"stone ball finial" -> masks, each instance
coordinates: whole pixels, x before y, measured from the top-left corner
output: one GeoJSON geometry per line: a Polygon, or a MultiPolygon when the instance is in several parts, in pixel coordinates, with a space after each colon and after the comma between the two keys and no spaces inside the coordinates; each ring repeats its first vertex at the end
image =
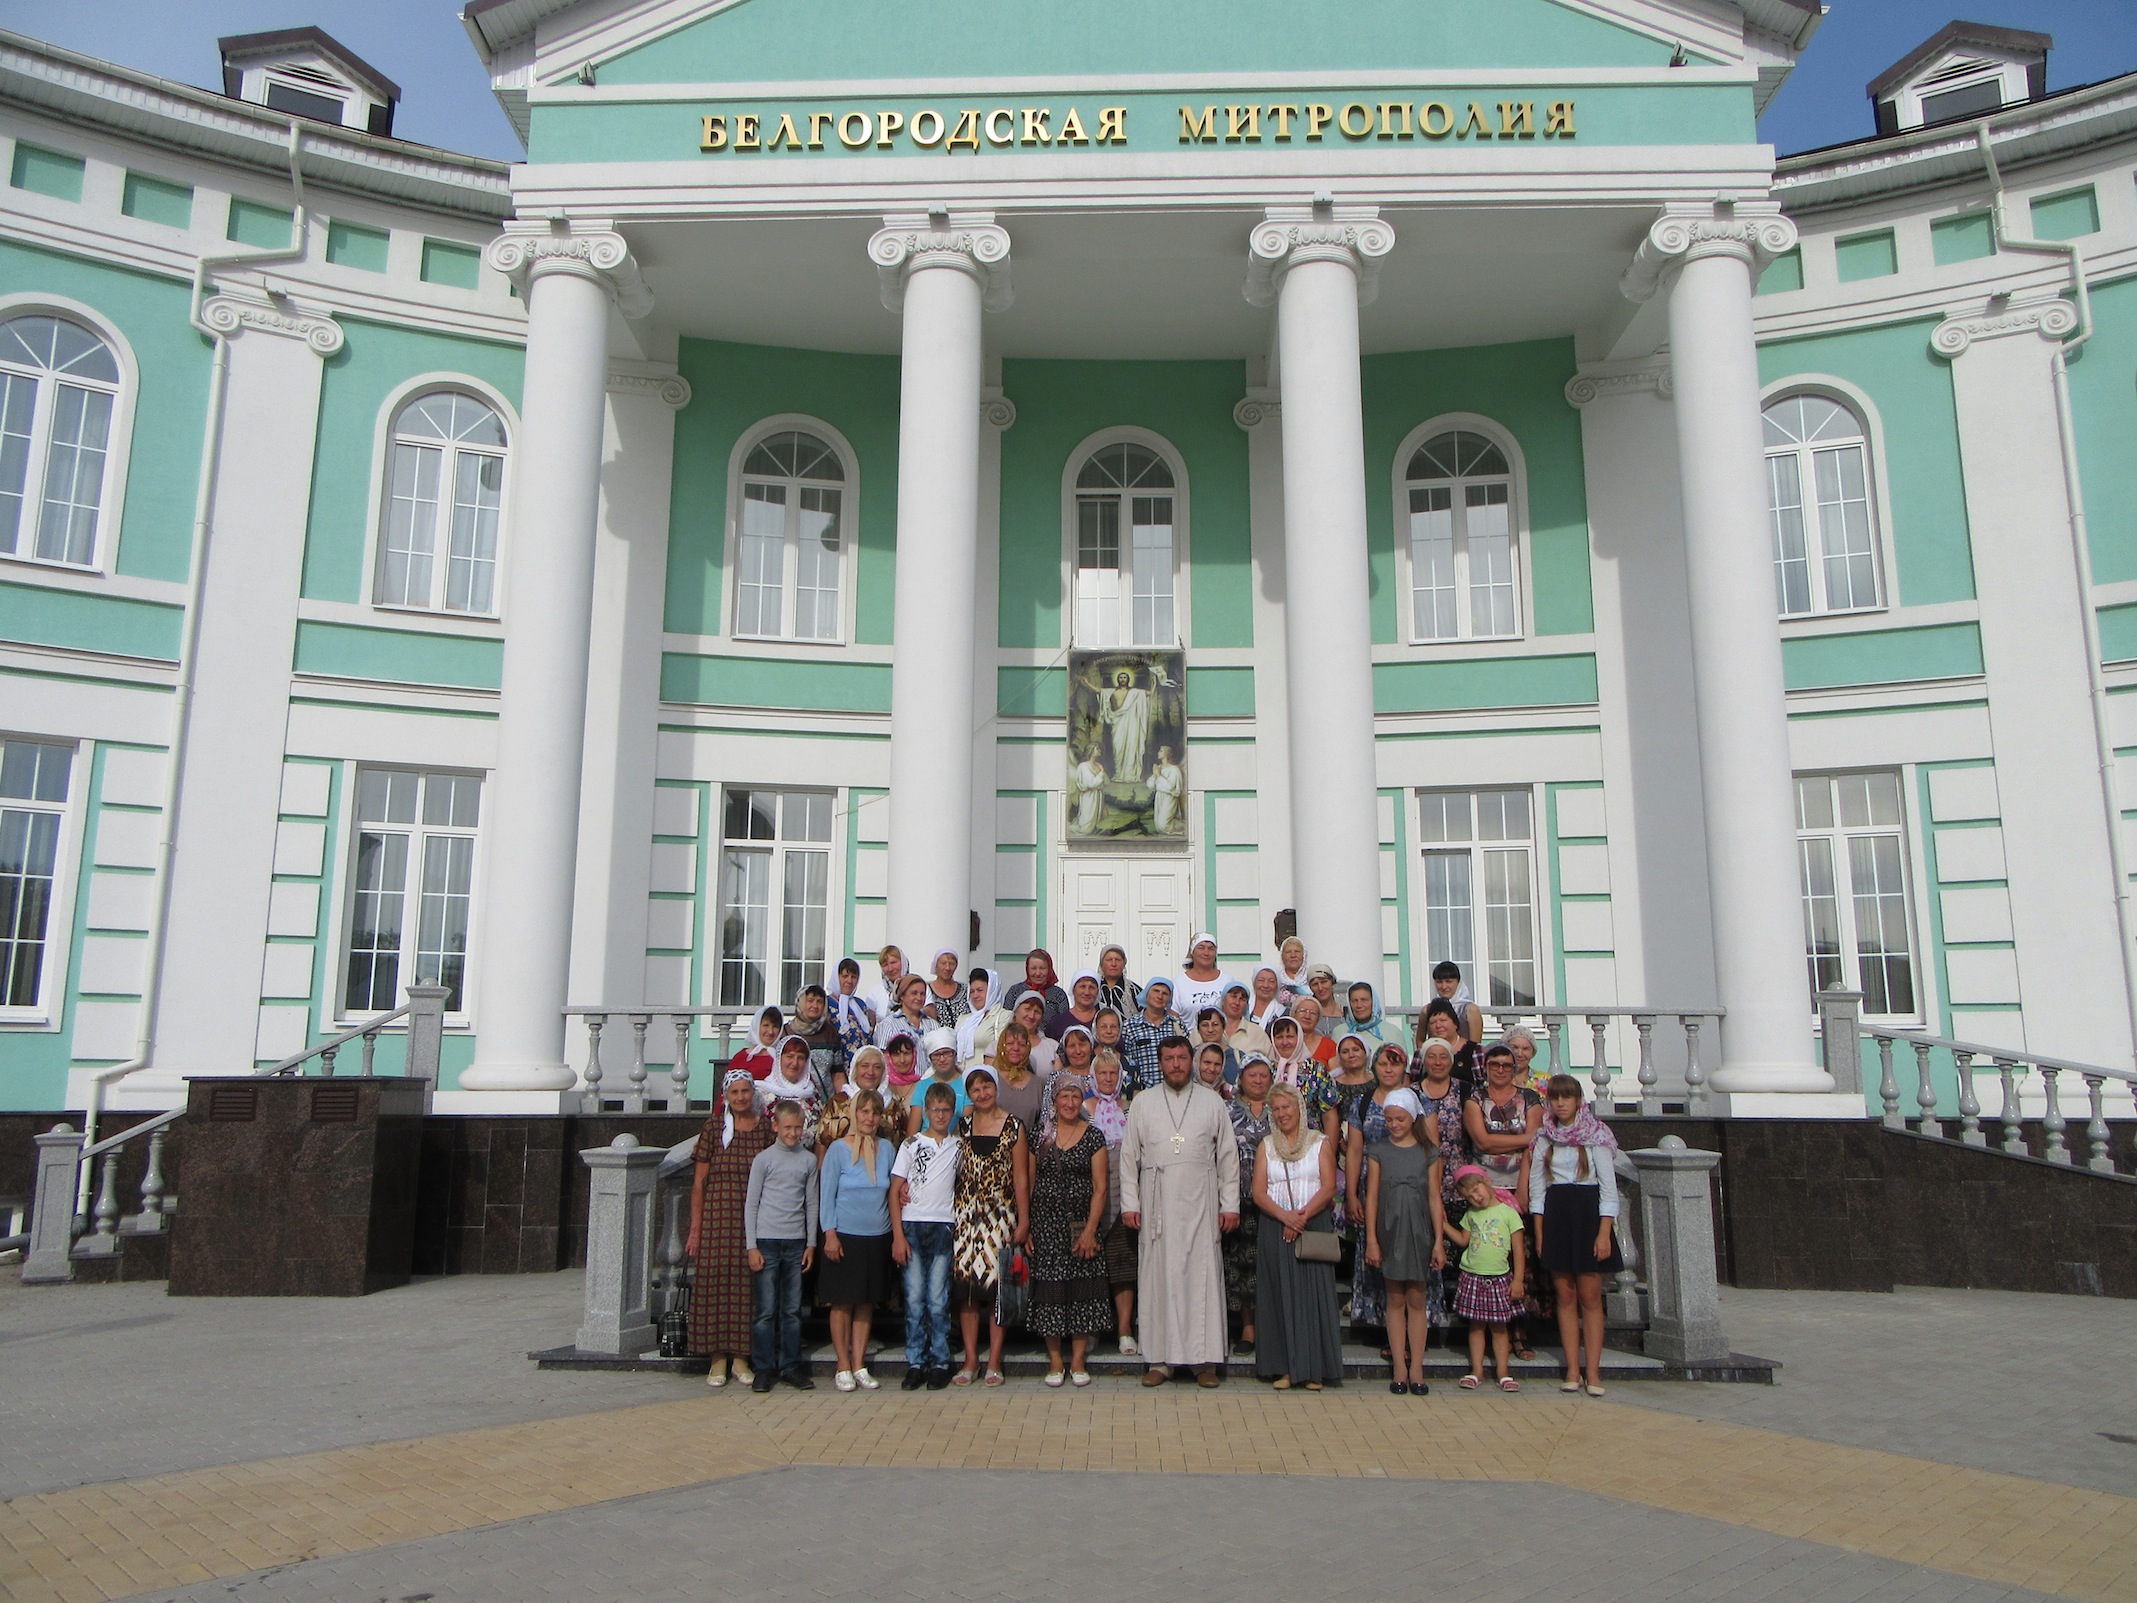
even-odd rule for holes
{"type": "Polygon", "coordinates": [[[1679,1152],[1687,1150],[1687,1145],[1681,1137],[1673,1134],[1669,1134],[1662,1137],[1657,1144],[1659,1150],[1674,1152],[1679,1152]]]}
{"type": "Polygon", "coordinates": [[[610,1144],[612,1149],[628,1151],[637,1149],[640,1145],[639,1139],[634,1135],[627,1132],[615,1136],[610,1144]]]}

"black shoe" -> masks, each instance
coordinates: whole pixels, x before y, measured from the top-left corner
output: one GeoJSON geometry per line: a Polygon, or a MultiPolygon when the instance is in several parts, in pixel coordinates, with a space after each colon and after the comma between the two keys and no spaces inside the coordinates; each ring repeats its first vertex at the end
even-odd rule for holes
{"type": "Polygon", "coordinates": [[[776,1383],[775,1379],[768,1370],[758,1370],[751,1384],[752,1393],[767,1394],[773,1391],[776,1383]]]}
{"type": "Polygon", "coordinates": [[[927,1372],[923,1367],[909,1366],[901,1382],[901,1391],[911,1391],[920,1389],[927,1382],[927,1372]]]}
{"type": "Polygon", "coordinates": [[[1253,1341],[1242,1337],[1233,1341],[1231,1345],[1231,1352],[1236,1355],[1251,1355],[1254,1351],[1255,1345],[1253,1341]]]}
{"type": "Polygon", "coordinates": [[[947,1389],[951,1383],[951,1371],[946,1367],[928,1370],[926,1384],[927,1389],[939,1391],[947,1389]]]}
{"type": "Polygon", "coordinates": [[[1422,1381],[1409,1383],[1409,1395],[1421,1397],[1429,1395],[1430,1389],[1429,1384],[1422,1381]]]}
{"type": "Polygon", "coordinates": [[[806,1370],[790,1373],[782,1377],[787,1385],[794,1389],[804,1391],[816,1389],[816,1383],[806,1370]]]}
{"type": "Polygon", "coordinates": [[[1405,1395],[1409,1389],[1406,1382],[1397,1379],[1391,1381],[1389,1389],[1392,1394],[1399,1395],[1405,1395]]]}

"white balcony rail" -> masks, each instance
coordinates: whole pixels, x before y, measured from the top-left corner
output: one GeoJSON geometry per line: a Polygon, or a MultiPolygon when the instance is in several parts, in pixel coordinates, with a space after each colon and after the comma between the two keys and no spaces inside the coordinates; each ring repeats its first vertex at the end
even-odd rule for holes
{"type": "MultiPolygon", "coordinates": [[[[1527,1030],[1537,1043],[1536,1068],[1545,1073],[1587,1074],[1597,1103],[1602,1109],[1655,1115],[1671,1111],[1701,1113],[1712,1111],[1709,1083],[1725,1010],[1718,1006],[1695,1008],[1609,1005],[1484,1009],[1486,1044],[1518,1026],[1527,1030]]],[[[1402,1019],[1407,1044],[1415,1042],[1423,1008],[1388,1009],[1388,1017],[1402,1019]]]]}
{"type": "Polygon", "coordinates": [[[713,1061],[723,1062],[751,1043],[749,1033],[757,1015],[755,1007],[565,1006],[564,1016],[585,1020],[586,1060],[580,1072],[580,1110],[589,1113],[689,1112],[690,1108],[690,1055],[693,1038],[711,1042],[713,1061]],[[616,1050],[604,1043],[613,1030],[630,1030],[629,1061],[618,1076],[603,1056],[616,1050]],[[661,1086],[655,1077],[658,1061],[648,1062],[650,1040],[673,1043],[661,1086]]]}

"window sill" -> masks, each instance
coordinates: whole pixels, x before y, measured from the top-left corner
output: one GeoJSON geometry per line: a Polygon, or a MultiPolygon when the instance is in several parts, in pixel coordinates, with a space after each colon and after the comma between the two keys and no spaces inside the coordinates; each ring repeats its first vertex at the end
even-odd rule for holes
{"type": "Polygon", "coordinates": [[[744,634],[736,633],[725,638],[735,645],[790,647],[804,649],[836,649],[844,647],[848,642],[843,638],[802,637],[744,634]]]}
{"type": "Polygon", "coordinates": [[[1871,621],[1883,621],[1891,616],[1893,610],[1889,604],[1880,602],[1877,606],[1849,609],[1839,609],[1798,614],[1777,615],[1777,621],[1783,629],[1798,632],[1860,620],[1871,621]]]}
{"type": "Polygon", "coordinates": [[[80,578],[103,579],[109,577],[107,570],[99,563],[79,564],[37,557],[16,552],[0,552],[0,563],[15,564],[43,573],[67,574],[80,578]]]}
{"type": "Polygon", "coordinates": [[[475,624],[495,627],[501,624],[501,615],[496,612],[461,612],[438,608],[388,603],[374,600],[366,604],[371,611],[407,620],[428,620],[442,625],[475,624]]]}

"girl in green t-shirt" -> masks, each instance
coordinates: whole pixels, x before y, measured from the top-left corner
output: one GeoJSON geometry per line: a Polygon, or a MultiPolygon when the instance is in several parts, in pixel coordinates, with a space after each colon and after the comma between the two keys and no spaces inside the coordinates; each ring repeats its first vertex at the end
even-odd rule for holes
{"type": "Polygon", "coordinates": [[[1509,1373],[1510,1346],[1508,1324],[1523,1301],[1526,1263],[1524,1222],[1516,1210],[1499,1199],[1484,1168],[1468,1164],[1456,1172],[1455,1185],[1468,1210],[1460,1227],[1449,1225],[1447,1235],[1463,1248],[1456,1312],[1468,1321],[1471,1369],[1459,1382],[1464,1390],[1481,1386],[1486,1334],[1489,1330],[1499,1388],[1505,1392],[1518,1392],[1519,1384],[1509,1373]]]}

